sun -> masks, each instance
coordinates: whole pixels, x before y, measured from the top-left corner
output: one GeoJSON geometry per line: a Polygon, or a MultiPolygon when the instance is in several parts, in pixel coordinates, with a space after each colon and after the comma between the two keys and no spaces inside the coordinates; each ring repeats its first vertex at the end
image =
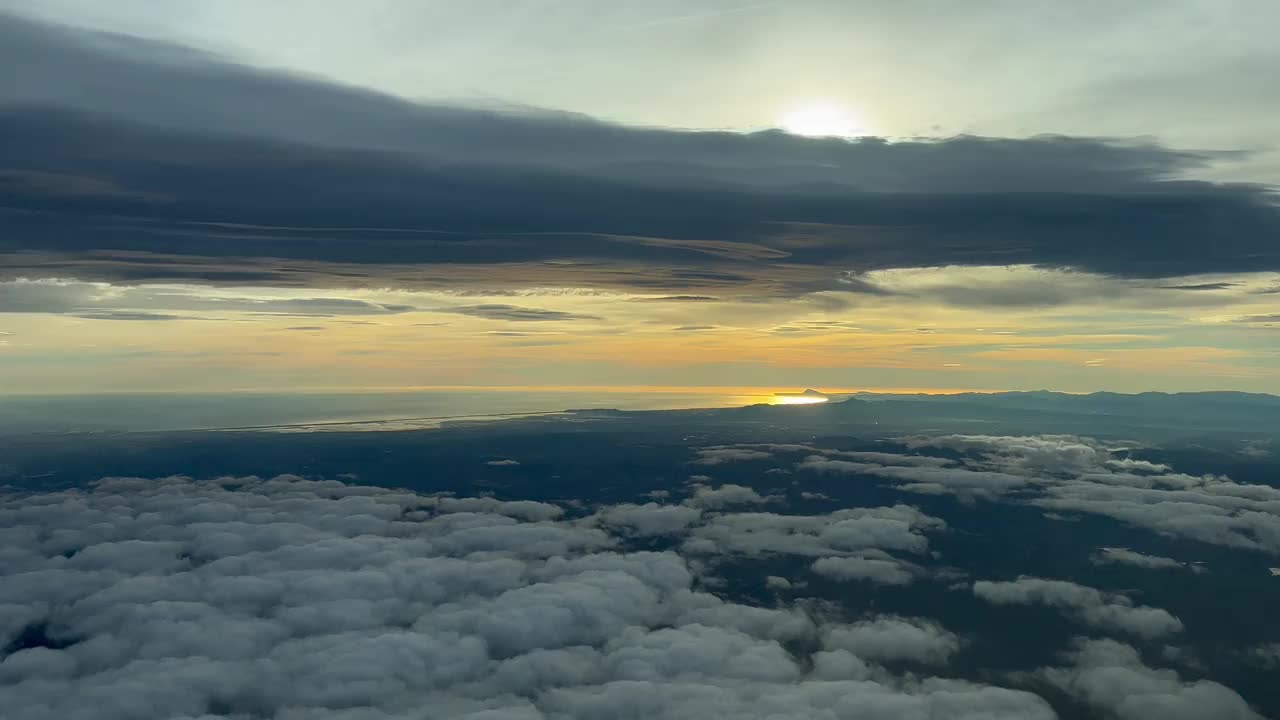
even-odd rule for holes
{"type": "Polygon", "coordinates": [[[849,108],[838,103],[823,102],[800,105],[784,113],[780,119],[781,128],[791,134],[812,137],[854,137],[864,134],[862,124],[856,114],[849,108]]]}

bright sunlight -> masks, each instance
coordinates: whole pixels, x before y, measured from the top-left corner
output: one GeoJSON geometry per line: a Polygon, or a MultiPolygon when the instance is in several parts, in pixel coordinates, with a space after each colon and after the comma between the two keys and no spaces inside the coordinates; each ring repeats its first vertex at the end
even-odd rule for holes
{"type": "Polygon", "coordinates": [[[866,133],[860,118],[849,107],[836,103],[822,102],[800,105],[786,112],[780,119],[781,128],[791,134],[813,137],[855,137],[866,133]]]}

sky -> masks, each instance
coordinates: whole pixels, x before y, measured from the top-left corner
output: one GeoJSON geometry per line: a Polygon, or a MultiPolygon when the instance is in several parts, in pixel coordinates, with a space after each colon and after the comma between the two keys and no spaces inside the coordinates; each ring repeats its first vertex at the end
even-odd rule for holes
{"type": "Polygon", "coordinates": [[[319,2],[0,0],[0,90],[0,393],[361,389],[448,386],[559,387],[605,386],[1174,391],[1220,389],[1280,393],[1280,156],[1277,135],[1280,6],[1268,0],[1135,2],[664,2],[507,1],[319,2]]]}

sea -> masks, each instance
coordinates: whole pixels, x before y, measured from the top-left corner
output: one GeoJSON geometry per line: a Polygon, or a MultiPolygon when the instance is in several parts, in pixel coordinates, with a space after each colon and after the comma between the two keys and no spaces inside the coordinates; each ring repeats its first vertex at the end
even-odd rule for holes
{"type": "Polygon", "coordinates": [[[155,431],[323,427],[329,425],[357,424],[369,429],[396,429],[406,427],[429,427],[434,421],[468,418],[495,418],[583,409],[652,410],[741,406],[770,401],[771,391],[736,388],[662,389],[473,389],[330,392],[112,393],[81,395],[0,395],[0,435],[77,432],[140,432],[155,431]]]}

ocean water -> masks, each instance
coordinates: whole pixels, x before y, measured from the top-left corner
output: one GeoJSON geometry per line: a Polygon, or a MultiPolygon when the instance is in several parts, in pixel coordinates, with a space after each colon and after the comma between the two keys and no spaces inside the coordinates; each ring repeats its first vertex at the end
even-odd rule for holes
{"type": "MultiPolygon", "coordinates": [[[[0,397],[0,435],[54,432],[112,432],[221,429],[397,420],[428,421],[432,419],[556,412],[568,409],[608,409],[641,410],[738,406],[769,401],[769,391],[753,394],[737,389],[714,391],[600,390],[415,390],[402,392],[159,394],[32,395],[0,397]]],[[[386,428],[406,426],[387,423],[386,428]]]]}

